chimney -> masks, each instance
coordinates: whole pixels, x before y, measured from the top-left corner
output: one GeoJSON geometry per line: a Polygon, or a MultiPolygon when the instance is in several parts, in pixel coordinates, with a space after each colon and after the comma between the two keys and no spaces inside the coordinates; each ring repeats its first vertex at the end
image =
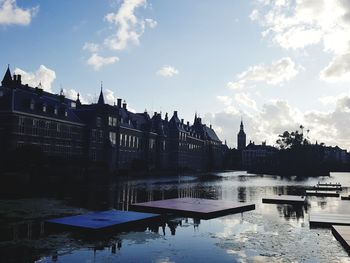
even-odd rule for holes
{"type": "Polygon", "coordinates": [[[19,84],[23,84],[21,82],[21,75],[19,73],[17,76],[17,80],[19,84]]]}
{"type": "Polygon", "coordinates": [[[120,99],[117,99],[117,104],[118,108],[121,108],[122,106],[122,99],[118,98],[120,99]]]}
{"type": "Polygon", "coordinates": [[[175,111],[174,110],[174,115],[173,113],[174,117],[175,117],[179,116],[176,114],[179,112],[175,111]]]}
{"type": "Polygon", "coordinates": [[[188,128],[190,125],[188,120],[187,123],[188,128]]]}
{"type": "Polygon", "coordinates": [[[166,113],[165,116],[165,121],[168,121],[168,113],[166,113]]]}
{"type": "Polygon", "coordinates": [[[123,109],[127,110],[127,104],[125,100],[123,103],[123,109]]]}
{"type": "Polygon", "coordinates": [[[184,119],[181,119],[181,123],[183,126],[184,122],[184,119]]]}
{"type": "Polygon", "coordinates": [[[210,124],[210,129],[212,129],[212,124],[210,124]]]}

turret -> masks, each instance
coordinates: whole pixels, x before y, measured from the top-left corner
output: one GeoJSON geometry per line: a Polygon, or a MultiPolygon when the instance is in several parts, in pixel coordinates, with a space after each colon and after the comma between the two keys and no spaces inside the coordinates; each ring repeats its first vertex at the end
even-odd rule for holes
{"type": "Polygon", "coordinates": [[[105,104],[104,99],[103,93],[102,88],[103,90],[103,85],[101,81],[101,89],[98,101],[99,106],[100,105],[104,105],[105,104]]]}
{"type": "Polygon", "coordinates": [[[8,66],[8,67],[3,78],[2,83],[1,81],[2,86],[10,87],[12,85],[13,81],[10,70],[9,65],[8,66]]]}

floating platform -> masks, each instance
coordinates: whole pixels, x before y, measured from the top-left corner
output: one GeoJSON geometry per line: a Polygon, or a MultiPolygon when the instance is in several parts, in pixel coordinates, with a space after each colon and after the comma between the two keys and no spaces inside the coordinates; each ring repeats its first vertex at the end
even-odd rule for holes
{"type": "Polygon", "coordinates": [[[341,187],[343,186],[339,183],[318,183],[317,186],[328,186],[337,187],[341,187]]]}
{"type": "Polygon", "coordinates": [[[341,191],[342,189],[342,187],[340,186],[329,186],[324,185],[320,186],[315,186],[310,188],[310,190],[326,191],[328,190],[333,191],[341,191]]]}
{"type": "Polygon", "coordinates": [[[310,221],[310,226],[318,226],[329,227],[332,225],[350,225],[350,214],[341,214],[323,213],[313,213],[315,214],[310,214],[309,223],[310,221]]]}
{"type": "Polygon", "coordinates": [[[108,210],[110,211],[95,212],[74,216],[70,216],[66,217],[47,220],[46,222],[57,226],[61,226],[70,228],[90,230],[99,230],[129,226],[143,222],[153,220],[161,216],[157,214],[136,212],[115,210],[108,210]]]}
{"type": "Polygon", "coordinates": [[[311,190],[306,190],[306,195],[322,196],[335,197],[339,197],[340,195],[338,191],[327,191],[311,190]]]}
{"type": "Polygon", "coordinates": [[[306,197],[304,196],[285,195],[284,195],[277,195],[273,196],[269,196],[264,198],[262,198],[262,202],[265,203],[284,204],[304,204],[306,200],[306,197]]]}
{"type": "Polygon", "coordinates": [[[338,226],[332,225],[332,233],[334,236],[341,244],[347,252],[349,255],[350,253],[350,226],[338,226]]]}
{"type": "Polygon", "coordinates": [[[139,203],[132,204],[130,207],[135,210],[139,211],[157,213],[172,213],[185,216],[192,216],[198,218],[204,219],[208,219],[225,215],[229,214],[242,212],[256,209],[255,208],[255,204],[235,202],[219,200],[200,199],[194,198],[178,198],[174,199],[171,199],[139,203]]]}
{"type": "Polygon", "coordinates": [[[346,196],[341,196],[341,200],[350,200],[350,195],[346,196]]]}

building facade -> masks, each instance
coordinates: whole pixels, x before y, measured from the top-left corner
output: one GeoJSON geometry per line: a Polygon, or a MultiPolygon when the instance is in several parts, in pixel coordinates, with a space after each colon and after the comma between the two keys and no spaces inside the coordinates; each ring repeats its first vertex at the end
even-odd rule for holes
{"type": "Polygon", "coordinates": [[[248,170],[259,170],[268,168],[270,169],[274,168],[278,165],[276,157],[277,157],[278,150],[274,147],[272,146],[266,145],[266,142],[264,142],[260,145],[256,145],[254,142],[250,142],[242,152],[242,167],[248,170]]]}
{"type": "Polygon", "coordinates": [[[47,156],[67,159],[78,158],[86,160],[91,164],[106,164],[111,171],[127,169],[171,170],[176,171],[186,169],[201,171],[221,168],[226,148],[211,127],[203,124],[201,118],[195,117],[193,125],[179,118],[176,110],[173,115],[169,120],[167,113],[163,119],[161,113],[155,112],[151,117],[147,112],[141,113],[133,113],[128,110],[126,102],[119,99],[114,106],[105,103],[102,88],[97,103],[89,104],[82,104],[78,95],[76,100],[67,99],[62,91],[58,94],[54,94],[44,91],[40,84],[36,88],[22,84],[21,75],[11,75],[10,69],[8,68],[1,83],[0,92],[0,139],[1,155],[16,151],[27,145],[33,145],[39,148],[47,156]]]}

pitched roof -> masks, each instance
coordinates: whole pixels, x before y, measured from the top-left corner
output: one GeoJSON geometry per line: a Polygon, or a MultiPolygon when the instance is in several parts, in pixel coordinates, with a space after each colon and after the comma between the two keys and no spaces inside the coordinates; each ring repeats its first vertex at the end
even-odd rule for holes
{"type": "Polygon", "coordinates": [[[217,135],[213,129],[205,125],[203,125],[203,128],[209,139],[210,139],[214,141],[221,142],[217,135]]]}

